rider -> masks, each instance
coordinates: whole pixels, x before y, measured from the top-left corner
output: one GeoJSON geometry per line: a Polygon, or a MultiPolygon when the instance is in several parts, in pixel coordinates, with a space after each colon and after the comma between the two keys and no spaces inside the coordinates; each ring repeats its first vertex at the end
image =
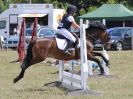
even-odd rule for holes
{"type": "Polygon", "coordinates": [[[74,17],[73,17],[76,11],[77,11],[77,7],[74,5],[69,5],[67,8],[67,12],[63,17],[61,21],[61,22],[58,27],[59,31],[59,33],[60,33],[68,39],[67,42],[68,42],[66,47],[64,51],[63,52],[67,54],[71,55],[68,50],[73,44],[75,44],[76,39],[69,31],[69,30],[71,27],[71,26],[75,28],[75,29],[79,29],[80,27],[79,26],[75,21],[74,17]]]}

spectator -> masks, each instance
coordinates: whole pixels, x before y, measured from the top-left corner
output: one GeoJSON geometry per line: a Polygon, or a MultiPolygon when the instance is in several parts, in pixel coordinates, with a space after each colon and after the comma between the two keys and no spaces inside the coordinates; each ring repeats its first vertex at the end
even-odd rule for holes
{"type": "Polygon", "coordinates": [[[14,35],[19,35],[20,31],[20,26],[18,24],[16,28],[14,28],[14,35]]]}

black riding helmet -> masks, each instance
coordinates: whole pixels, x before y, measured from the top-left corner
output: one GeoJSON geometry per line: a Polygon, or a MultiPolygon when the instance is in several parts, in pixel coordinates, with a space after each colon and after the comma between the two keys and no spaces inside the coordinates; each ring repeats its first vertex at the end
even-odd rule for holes
{"type": "Polygon", "coordinates": [[[73,13],[77,11],[77,7],[74,5],[69,5],[67,8],[67,13],[75,14],[73,13]]]}

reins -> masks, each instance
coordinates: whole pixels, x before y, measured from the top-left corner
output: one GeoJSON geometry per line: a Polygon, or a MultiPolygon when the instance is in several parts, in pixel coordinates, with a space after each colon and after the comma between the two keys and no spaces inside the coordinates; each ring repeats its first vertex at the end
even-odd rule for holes
{"type": "Polygon", "coordinates": [[[92,38],[93,41],[97,43],[99,43],[96,38],[89,34],[86,35],[89,36],[91,38],[92,38]]]}

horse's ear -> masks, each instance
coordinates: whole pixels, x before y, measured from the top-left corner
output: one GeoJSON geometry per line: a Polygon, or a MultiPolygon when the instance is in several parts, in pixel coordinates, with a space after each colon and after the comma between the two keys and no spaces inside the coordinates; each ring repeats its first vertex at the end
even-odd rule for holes
{"type": "Polygon", "coordinates": [[[99,26],[100,28],[104,30],[106,30],[107,29],[105,25],[101,22],[100,21],[99,26]]]}

